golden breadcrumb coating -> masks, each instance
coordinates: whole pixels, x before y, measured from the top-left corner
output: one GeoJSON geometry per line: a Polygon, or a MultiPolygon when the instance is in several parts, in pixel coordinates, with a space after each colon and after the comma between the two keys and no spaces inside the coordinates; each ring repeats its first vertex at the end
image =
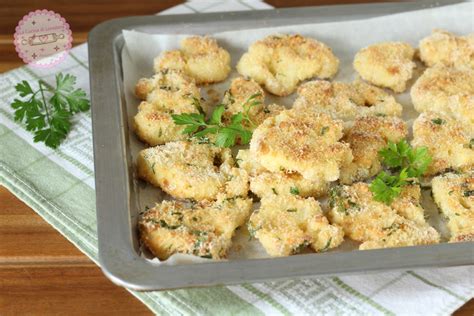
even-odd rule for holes
{"type": "Polygon", "coordinates": [[[331,189],[330,210],[328,216],[331,222],[339,225],[344,229],[345,235],[354,240],[362,242],[359,249],[370,249],[432,244],[439,242],[439,233],[423,221],[423,210],[419,204],[420,190],[404,187],[401,194],[390,206],[374,200],[368,184],[360,182],[349,186],[339,186],[331,189]],[[403,193],[406,189],[411,191],[403,193]]]}
{"type": "Polygon", "coordinates": [[[236,160],[239,166],[240,167],[247,171],[250,176],[250,190],[255,194],[261,198],[265,196],[274,194],[278,195],[293,194],[299,195],[305,197],[320,197],[326,194],[329,187],[329,183],[321,180],[311,181],[304,178],[298,173],[294,172],[285,172],[281,171],[273,172],[268,171],[257,162],[249,150],[239,150],[236,160]]]}
{"type": "Polygon", "coordinates": [[[230,198],[219,196],[216,202],[207,200],[197,203],[185,203],[181,201],[165,201],[146,211],[139,220],[139,229],[142,242],[159,259],[164,260],[176,253],[191,254],[207,258],[220,259],[225,258],[228,250],[232,243],[231,239],[236,229],[247,221],[252,208],[252,200],[238,197],[230,198]]]}
{"type": "Polygon", "coordinates": [[[135,93],[140,99],[145,100],[138,107],[138,112],[134,118],[133,124],[135,132],[140,139],[152,146],[163,144],[170,141],[182,140],[186,139],[187,135],[183,134],[184,127],[176,125],[173,121],[171,115],[185,113],[196,113],[199,111],[194,100],[200,100],[200,93],[193,79],[178,71],[172,70],[159,72],[151,78],[144,78],[140,79],[135,88],[135,93]]]}
{"type": "Polygon", "coordinates": [[[193,79],[180,71],[172,70],[164,70],[159,72],[158,72],[151,78],[143,78],[139,80],[135,87],[135,93],[137,97],[148,102],[156,104],[161,108],[175,111],[179,113],[192,111],[196,109],[192,102],[194,98],[198,100],[201,98],[200,92],[193,79]]]}
{"type": "Polygon", "coordinates": [[[266,119],[254,132],[250,144],[250,151],[260,165],[272,172],[282,171],[299,173],[306,179],[313,181],[333,181],[338,179],[341,166],[346,165],[352,160],[352,155],[348,144],[339,142],[343,135],[343,122],[331,119],[328,114],[312,112],[306,113],[292,109],[280,112],[277,116],[266,119]]]}
{"type": "Polygon", "coordinates": [[[145,149],[140,151],[137,161],[138,176],[144,180],[158,187],[175,198],[186,198],[198,200],[209,199],[215,199],[220,192],[228,197],[247,196],[248,190],[248,176],[245,170],[236,167],[229,148],[221,148],[206,144],[198,144],[182,141],[168,143],[164,145],[145,149]]]}
{"type": "Polygon", "coordinates": [[[240,74],[251,78],[263,86],[271,93],[280,96],[285,96],[290,94],[295,91],[297,84],[301,81],[315,77],[326,79],[331,78],[336,74],[339,64],[339,60],[328,46],[316,40],[298,35],[273,35],[267,37],[252,44],[249,48],[248,52],[243,55],[237,65],[237,69],[240,74]]]}
{"type": "Polygon", "coordinates": [[[463,124],[472,131],[474,131],[474,70],[469,68],[448,68],[440,66],[436,66],[428,69],[420,76],[411,89],[411,99],[416,110],[421,113],[429,111],[436,112],[445,113],[451,116],[463,124]]]}
{"type": "Polygon", "coordinates": [[[413,128],[413,134],[414,138],[411,144],[415,147],[426,146],[433,160],[426,171],[426,175],[433,175],[450,168],[457,170],[468,170],[474,167],[474,135],[470,134],[460,123],[446,114],[427,112],[422,114],[414,121],[413,128]]]}
{"type": "Polygon", "coordinates": [[[366,116],[357,118],[353,126],[346,131],[343,140],[349,144],[352,150],[353,160],[350,164],[346,165],[341,168],[341,172],[340,181],[345,184],[350,184],[357,181],[365,180],[378,174],[382,169],[380,158],[378,152],[388,145],[388,141],[397,142],[406,137],[408,133],[407,125],[404,121],[396,117],[388,117],[366,116]]]}
{"type": "Polygon", "coordinates": [[[171,111],[165,111],[159,108],[155,105],[143,100],[138,107],[138,112],[134,118],[134,130],[139,139],[151,146],[160,145],[170,141],[185,140],[188,136],[182,132],[184,127],[175,124],[171,116],[171,111]]]}
{"type": "Polygon", "coordinates": [[[203,84],[219,82],[225,80],[231,71],[230,62],[230,55],[226,50],[219,46],[217,42],[214,38],[199,36],[192,36],[182,40],[180,50],[166,51],[159,55],[154,62],[154,67],[156,72],[166,69],[173,69],[180,70],[195,79],[197,84],[203,84]]]}
{"type": "Polygon", "coordinates": [[[258,163],[254,155],[251,153],[249,149],[240,149],[237,154],[236,158],[236,162],[240,168],[244,169],[247,173],[248,175],[253,176],[260,174],[264,172],[268,172],[268,170],[258,163]]]}
{"type": "Polygon", "coordinates": [[[304,198],[297,196],[270,195],[262,198],[260,208],[251,215],[248,225],[248,229],[251,235],[257,238],[270,256],[286,256],[297,253],[308,246],[318,252],[322,252],[340,245],[343,240],[343,232],[341,228],[336,225],[331,225],[323,214],[319,204],[314,198],[304,198]]]}
{"type": "Polygon", "coordinates": [[[321,80],[315,80],[303,84],[297,89],[298,97],[294,103],[293,108],[303,111],[312,110],[329,114],[333,119],[340,119],[344,121],[353,121],[358,117],[371,115],[380,116],[401,116],[402,110],[402,106],[396,101],[394,97],[382,89],[371,85],[359,80],[350,83],[338,82],[332,82],[321,80]]]}
{"type": "Polygon", "coordinates": [[[449,173],[435,177],[432,181],[432,190],[434,199],[441,211],[447,220],[447,225],[451,233],[450,242],[470,241],[474,241],[474,170],[464,174],[449,173]]]}
{"type": "Polygon", "coordinates": [[[265,93],[258,83],[251,79],[240,77],[233,79],[228,90],[226,91],[222,102],[225,106],[225,110],[223,117],[225,121],[230,121],[232,115],[237,114],[240,112],[244,113],[248,113],[249,117],[253,123],[251,125],[246,127],[253,129],[260,124],[267,118],[275,115],[286,108],[275,104],[265,105],[265,93]]]}
{"type": "Polygon", "coordinates": [[[304,178],[299,173],[273,172],[264,172],[250,178],[250,190],[258,196],[261,197],[274,194],[278,195],[293,194],[305,197],[321,197],[327,193],[329,186],[328,182],[322,181],[311,181],[304,178]]]}
{"type": "Polygon", "coordinates": [[[442,65],[450,67],[455,66],[468,66],[474,69],[474,32],[466,36],[457,36],[447,31],[435,29],[432,34],[422,39],[419,44],[419,54],[420,58],[427,66],[431,67],[437,65],[442,65]]]}
{"type": "Polygon", "coordinates": [[[413,74],[413,70],[417,65],[412,61],[416,50],[407,43],[397,42],[383,42],[366,47],[359,51],[355,56],[353,64],[355,69],[363,79],[377,86],[389,88],[398,93],[403,92],[406,88],[407,81],[411,79],[413,74]]]}
{"type": "Polygon", "coordinates": [[[450,115],[456,120],[461,123],[468,133],[472,136],[474,136],[474,94],[460,94],[449,97],[448,102],[448,106],[450,115]]]}
{"type": "Polygon", "coordinates": [[[419,185],[405,185],[403,189],[398,197],[391,203],[390,207],[394,209],[398,214],[405,218],[415,222],[417,224],[423,225],[427,224],[424,210],[420,204],[421,198],[421,189],[419,185]]]}

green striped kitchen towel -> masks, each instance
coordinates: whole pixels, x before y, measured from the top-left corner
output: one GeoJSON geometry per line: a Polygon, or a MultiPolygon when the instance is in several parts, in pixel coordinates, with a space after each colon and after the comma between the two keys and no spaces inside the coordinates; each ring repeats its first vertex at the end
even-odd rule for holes
{"type": "MultiPolygon", "coordinates": [[[[327,277],[285,281],[157,292],[131,292],[157,314],[184,315],[225,315],[229,314],[308,315],[324,314],[333,315],[448,315],[472,298],[474,292],[473,267],[455,267],[451,268],[327,277]]],[[[70,73],[78,77],[78,86],[89,91],[87,45],[80,45],[72,50],[66,60],[52,69],[42,70],[25,66],[0,75],[0,182],[31,207],[94,261],[97,262],[97,244],[91,123],[90,113],[78,113],[71,132],[66,141],[56,150],[52,150],[39,143],[33,143],[31,134],[25,131],[24,127],[14,122],[10,103],[16,94],[13,86],[19,81],[41,79],[51,83],[56,72],[70,73]]],[[[209,1],[193,1],[167,10],[162,14],[190,13],[266,9],[272,8],[265,3],[253,0],[231,1],[209,1]]]]}

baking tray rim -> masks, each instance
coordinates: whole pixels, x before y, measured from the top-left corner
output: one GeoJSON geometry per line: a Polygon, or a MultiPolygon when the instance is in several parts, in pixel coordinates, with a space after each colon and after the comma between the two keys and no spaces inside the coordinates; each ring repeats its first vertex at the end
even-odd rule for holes
{"type": "MultiPolygon", "coordinates": [[[[98,240],[99,246],[99,261],[104,274],[116,284],[136,290],[161,290],[188,287],[219,285],[314,276],[371,272],[387,270],[474,264],[474,243],[443,244],[424,246],[317,254],[309,254],[279,258],[247,259],[203,263],[172,265],[155,265],[139,255],[136,250],[136,231],[132,225],[130,196],[132,183],[133,165],[127,152],[128,141],[125,103],[123,92],[120,53],[123,44],[122,29],[140,29],[167,23],[185,25],[189,23],[219,23],[221,19],[240,23],[244,20],[282,18],[290,20],[292,15],[308,17],[316,12],[325,15],[331,11],[366,7],[370,9],[388,7],[391,3],[381,4],[349,5],[238,12],[196,14],[173,16],[149,16],[120,18],[104,22],[94,28],[89,35],[89,55],[92,113],[92,120],[95,168],[98,240]],[[102,58],[111,54],[111,58],[102,58]]],[[[427,7],[432,5],[437,1],[422,1],[417,5],[427,7]]],[[[295,24],[310,23],[301,17],[295,24]]],[[[442,4],[460,3],[464,1],[451,1],[442,4]]]]}

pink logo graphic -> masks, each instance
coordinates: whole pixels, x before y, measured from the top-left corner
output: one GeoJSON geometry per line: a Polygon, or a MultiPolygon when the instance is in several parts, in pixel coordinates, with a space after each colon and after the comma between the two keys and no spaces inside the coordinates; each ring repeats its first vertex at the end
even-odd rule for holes
{"type": "Polygon", "coordinates": [[[43,68],[51,67],[62,61],[67,55],[72,46],[72,37],[69,25],[62,16],[52,11],[44,10],[37,10],[24,16],[15,29],[14,42],[16,50],[22,60],[32,66],[43,68]]]}

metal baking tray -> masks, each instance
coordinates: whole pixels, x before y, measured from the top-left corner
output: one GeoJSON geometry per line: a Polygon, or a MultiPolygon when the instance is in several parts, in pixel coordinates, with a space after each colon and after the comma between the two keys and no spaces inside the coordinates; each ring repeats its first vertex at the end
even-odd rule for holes
{"type": "Polygon", "coordinates": [[[464,1],[424,1],[412,2],[330,6],[258,11],[165,16],[148,16],[121,18],[105,22],[94,28],[89,35],[89,53],[96,193],[99,251],[99,261],[104,274],[118,285],[137,290],[156,290],[241,283],[292,278],[396,269],[411,269],[420,267],[466,265],[474,263],[474,243],[463,243],[373,250],[297,255],[291,257],[221,261],[204,263],[169,265],[165,264],[157,266],[139,255],[139,245],[136,226],[139,210],[135,207],[137,196],[133,184],[133,163],[129,150],[131,129],[128,125],[123,83],[123,71],[121,67],[121,52],[124,44],[122,30],[126,29],[152,33],[184,33],[211,34],[217,30],[221,31],[298,24],[353,20],[455,3],[464,1]]]}

